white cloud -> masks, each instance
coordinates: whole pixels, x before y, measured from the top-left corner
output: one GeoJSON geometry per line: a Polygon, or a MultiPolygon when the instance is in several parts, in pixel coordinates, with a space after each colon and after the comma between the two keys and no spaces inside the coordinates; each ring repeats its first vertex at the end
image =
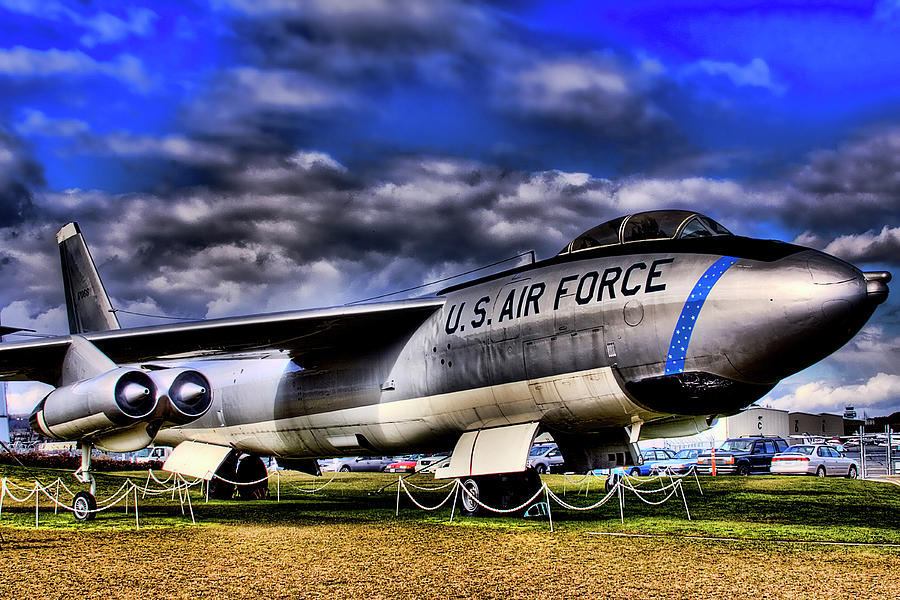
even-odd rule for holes
{"type": "Polygon", "coordinates": [[[41,111],[32,109],[26,109],[22,111],[23,118],[15,126],[16,131],[23,135],[36,135],[54,137],[70,137],[88,133],[90,127],[86,122],[76,119],[52,119],[48,117],[41,111]]]}
{"type": "Polygon", "coordinates": [[[826,381],[817,381],[801,385],[794,392],[771,401],[766,404],[778,409],[806,412],[841,412],[845,406],[875,409],[882,412],[894,411],[900,408],[900,375],[882,373],[875,374],[863,384],[835,385],[826,381]]]}
{"type": "Polygon", "coordinates": [[[753,58],[747,65],[743,66],[730,62],[704,59],[690,65],[684,70],[688,74],[699,72],[714,76],[722,75],[728,78],[735,86],[745,86],[766,88],[778,95],[785,93],[785,87],[774,82],[769,68],[766,62],[759,58],[753,58]]]}
{"type": "MultiPolygon", "coordinates": [[[[90,47],[102,43],[116,42],[132,35],[139,37],[149,36],[153,31],[153,25],[157,17],[156,13],[144,7],[127,7],[125,18],[106,12],[99,12],[87,14],[74,9],[62,3],[51,0],[0,0],[0,7],[8,11],[28,15],[33,18],[61,22],[67,22],[86,30],[80,39],[82,45],[90,47]]],[[[90,6],[79,6],[76,2],[74,6],[84,11],[90,10],[90,6]]]]}
{"type": "Polygon", "coordinates": [[[16,46],[10,49],[0,49],[0,74],[17,77],[39,78],[63,76],[80,76],[103,75],[131,84],[140,91],[146,91],[152,86],[139,59],[131,55],[121,54],[112,61],[98,61],[79,50],[61,50],[57,49],[37,50],[20,46],[16,46]]]}
{"type": "Polygon", "coordinates": [[[188,164],[231,164],[234,159],[228,148],[206,143],[180,135],[172,135],[159,137],[134,135],[126,132],[120,132],[97,138],[94,145],[103,151],[122,156],[156,156],[175,159],[188,164]]]}
{"type": "Polygon", "coordinates": [[[45,384],[34,382],[24,382],[12,381],[7,383],[7,407],[9,415],[29,415],[38,402],[55,388],[45,384]]]}
{"type": "Polygon", "coordinates": [[[825,247],[825,252],[838,256],[851,262],[869,260],[873,257],[891,257],[895,260],[900,261],[900,227],[892,227],[885,225],[879,233],[871,231],[861,234],[844,235],[835,239],[825,247]]]}

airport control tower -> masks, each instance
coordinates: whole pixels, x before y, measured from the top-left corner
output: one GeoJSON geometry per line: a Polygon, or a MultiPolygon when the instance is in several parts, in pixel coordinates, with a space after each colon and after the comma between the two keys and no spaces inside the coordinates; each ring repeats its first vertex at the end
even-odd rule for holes
{"type": "Polygon", "coordinates": [[[9,422],[9,418],[6,400],[7,383],[4,381],[0,381],[0,442],[7,444],[10,442],[9,422]]]}

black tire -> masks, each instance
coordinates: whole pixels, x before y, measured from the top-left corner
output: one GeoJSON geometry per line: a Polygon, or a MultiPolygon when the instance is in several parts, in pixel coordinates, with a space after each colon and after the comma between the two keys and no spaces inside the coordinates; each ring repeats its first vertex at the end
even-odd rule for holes
{"type": "Polygon", "coordinates": [[[850,465],[847,477],[850,479],[855,479],[858,477],[858,473],[857,469],[855,465],[850,465]]]}
{"type": "Polygon", "coordinates": [[[352,471],[348,465],[342,465],[339,470],[341,472],[347,473],[352,471]]]}
{"type": "Polygon", "coordinates": [[[237,486],[239,497],[243,500],[265,499],[268,495],[268,472],[263,461],[259,456],[247,455],[241,458],[236,470],[236,481],[241,482],[259,482],[252,485],[243,485],[237,486]]]}
{"type": "Polygon", "coordinates": [[[89,521],[95,519],[97,506],[96,500],[94,496],[88,492],[83,491],[76,494],[73,501],[73,514],[76,520],[81,521],[89,521]]]}
{"type": "Polygon", "coordinates": [[[629,472],[629,476],[635,477],[640,476],[640,468],[638,467],[633,467],[629,472]]]}
{"type": "Polygon", "coordinates": [[[740,476],[750,476],[750,466],[746,463],[742,463],[738,465],[736,473],[740,476]]]}
{"type": "Polygon", "coordinates": [[[816,472],[816,476],[819,477],[825,477],[826,475],[826,471],[824,466],[819,466],[816,472]]]}
{"type": "Polygon", "coordinates": [[[542,464],[539,464],[534,467],[536,473],[539,475],[546,474],[547,470],[546,466],[542,464]]]}
{"type": "Polygon", "coordinates": [[[483,512],[482,507],[476,503],[472,496],[480,501],[484,502],[483,497],[482,490],[478,480],[473,477],[462,479],[461,484],[464,490],[460,490],[460,497],[462,513],[468,516],[476,516],[483,512]]]}

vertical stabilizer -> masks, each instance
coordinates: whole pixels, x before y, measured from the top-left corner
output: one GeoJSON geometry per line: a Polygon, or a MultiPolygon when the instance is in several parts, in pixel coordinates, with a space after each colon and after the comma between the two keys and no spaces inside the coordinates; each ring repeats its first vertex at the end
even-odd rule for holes
{"type": "Polygon", "coordinates": [[[119,324],[88,248],[77,224],[73,222],[62,227],[57,233],[70,333],[77,334],[89,332],[119,329],[119,324]]]}

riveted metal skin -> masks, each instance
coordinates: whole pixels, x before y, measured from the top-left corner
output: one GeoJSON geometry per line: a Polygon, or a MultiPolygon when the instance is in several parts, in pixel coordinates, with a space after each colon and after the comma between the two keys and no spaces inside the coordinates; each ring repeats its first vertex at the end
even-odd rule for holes
{"type": "MultiPolygon", "coordinates": [[[[601,466],[615,454],[634,456],[634,444],[640,436],[683,435],[704,430],[719,416],[734,413],[762,396],[783,378],[822,359],[852,338],[888,294],[889,272],[864,272],[822,252],[787,243],[734,236],[707,218],[687,211],[660,211],[657,230],[646,213],[622,218],[584,233],[557,256],[449,288],[429,299],[250,317],[83,334],[94,347],[92,364],[105,364],[104,351],[115,364],[154,360],[158,380],[186,372],[183,396],[199,400],[182,421],[158,413],[160,429],[146,428],[157,443],[175,444],[188,440],[229,446],[240,451],[297,458],[357,454],[382,454],[451,449],[464,432],[530,423],[554,434],[567,461],[585,468],[601,466]],[[603,245],[591,237],[596,236],[620,236],[619,244],[603,245]],[[678,237],[689,228],[708,232],[706,237],[678,237]]],[[[19,357],[61,356],[74,342],[50,340],[0,348],[0,372],[58,378],[61,367],[36,368],[19,357]]]]}

